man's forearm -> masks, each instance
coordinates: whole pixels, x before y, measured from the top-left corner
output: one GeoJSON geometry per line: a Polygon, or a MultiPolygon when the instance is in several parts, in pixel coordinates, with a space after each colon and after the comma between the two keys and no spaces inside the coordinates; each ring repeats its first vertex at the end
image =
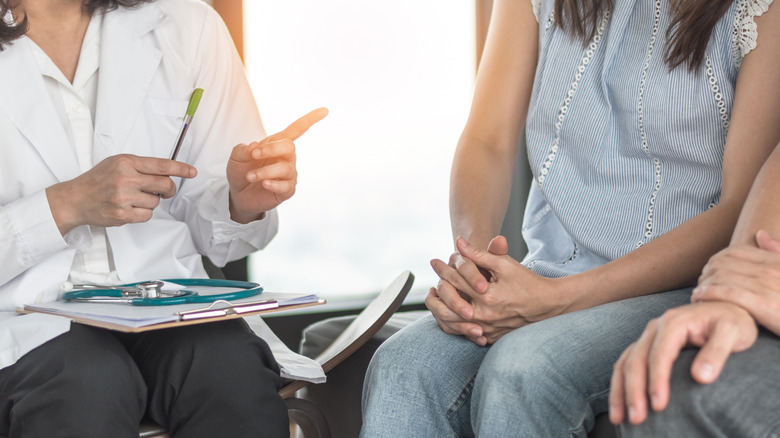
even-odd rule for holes
{"type": "Polygon", "coordinates": [[[748,244],[756,247],[755,237],[758,230],[765,230],[776,239],[780,239],[780,146],[774,151],[760,171],[753,185],[740,216],[731,241],[731,245],[748,244]]]}

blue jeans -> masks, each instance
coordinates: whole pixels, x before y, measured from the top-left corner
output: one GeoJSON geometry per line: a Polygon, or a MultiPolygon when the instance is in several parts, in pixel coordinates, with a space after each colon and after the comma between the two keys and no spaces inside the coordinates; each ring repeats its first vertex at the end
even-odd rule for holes
{"type": "Polygon", "coordinates": [[[718,438],[748,437],[753,438],[780,437],[780,338],[767,331],[762,331],[755,345],[746,351],[731,355],[718,379],[708,386],[697,383],[690,377],[690,367],[698,349],[684,350],[675,364],[671,380],[671,394],[669,406],[662,412],[650,414],[647,420],[639,426],[622,425],[621,432],[624,438],[660,437],[664,436],[693,438],[697,437],[718,438]]]}
{"type": "Polygon", "coordinates": [[[608,410],[607,400],[613,364],[625,348],[639,336],[649,320],[660,315],[666,310],[689,302],[690,288],[648,296],[629,299],[555,317],[514,330],[489,347],[479,347],[463,337],[444,334],[431,316],[425,317],[395,334],[379,348],[371,361],[364,386],[362,437],[531,437],[585,437],[594,424],[595,415],[608,410]]]}

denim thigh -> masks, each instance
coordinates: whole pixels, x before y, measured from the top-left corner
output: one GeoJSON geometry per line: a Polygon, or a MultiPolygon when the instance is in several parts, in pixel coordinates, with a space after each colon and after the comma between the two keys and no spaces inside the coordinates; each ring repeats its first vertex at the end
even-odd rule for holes
{"type": "Polygon", "coordinates": [[[468,404],[475,374],[488,348],[478,346],[461,336],[449,335],[443,332],[432,317],[428,315],[407,326],[384,342],[373,356],[367,373],[363,391],[363,426],[360,436],[373,438],[382,437],[450,437],[471,435],[468,414],[468,404]]]}
{"type": "Polygon", "coordinates": [[[474,430],[479,437],[585,437],[594,424],[596,415],[608,410],[607,398],[613,366],[625,348],[637,339],[650,319],[657,317],[669,308],[689,303],[690,288],[622,300],[580,311],[561,315],[520,328],[506,335],[490,348],[479,370],[471,403],[471,419],[474,430]]]}
{"type": "Polygon", "coordinates": [[[378,349],[369,366],[363,391],[363,437],[464,437],[477,436],[583,436],[592,427],[595,415],[607,411],[607,398],[612,366],[624,349],[639,336],[649,320],[660,315],[667,309],[689,302],[690,288],[624,300],[569,314],[565,314],[518,329],[508,334],[491,347],[479,347],[463,337],[445,334],[431,316],[422,318],[391,337],[378,349]]]}

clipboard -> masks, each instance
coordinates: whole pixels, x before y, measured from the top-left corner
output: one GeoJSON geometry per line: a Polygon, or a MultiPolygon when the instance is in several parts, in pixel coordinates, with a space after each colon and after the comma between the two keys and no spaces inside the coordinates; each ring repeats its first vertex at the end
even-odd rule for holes
{"type": "Polygon", "coordinates": [[[264,292],[261,296],[231,302],[219,300],[207,306],[203,304],[188,304],[153,307],[132,306],[120,304],[71,303],[59,301],[50,303],[27,305],[22,309],[18,309],[17,313],[42,313],[66,317],[79,323],[122,332],[133,333],[227,320],[327,304],[325,300],[311,294],[289,294],[264,292]]]}
{"type": "Polygon", "coordinates": [[[277,301],[272,299],[251,302],[238,305],[234,305],[225,300],[217,300],[207,307],[204,308],[178,312],[181,321],[186,321],[211,318],[224,318],[234,315],[248,315],[254,312],[273,309],[278,309],[279,306],[277,301]]]}

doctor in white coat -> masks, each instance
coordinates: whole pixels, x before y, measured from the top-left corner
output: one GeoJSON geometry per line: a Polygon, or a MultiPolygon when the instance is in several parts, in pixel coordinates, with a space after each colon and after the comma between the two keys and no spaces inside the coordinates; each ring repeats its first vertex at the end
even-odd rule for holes
{"type": "Polygon", "coordinates": [[[296,183],[294,140],[326,114],[324,108],[310,113],[280,133],[264,139],[265,134],[241,64],[223,23],[212,9],[197,0],[0,0],[0,96],[0,433],[15,436],[137,436],[138,421],[146,414],[169,428],[174,436],[284,436],[287,432],[286,410],[276,393],[281,382],[275,362],[267,346],[242,323],[216,324],[127,336],[73,324],[63,318],[41,315],[16,316],[14,310],[25,304],[56,300],[63,282],[113,284],[157,278],[205,277],[201,254],[221,265],[265,246],[277,229],[275,207],[294,194],[296,183]],[[177,161],[169,160],[190,95],[195,88],[204,88],[204,94],[177,161]]]}

